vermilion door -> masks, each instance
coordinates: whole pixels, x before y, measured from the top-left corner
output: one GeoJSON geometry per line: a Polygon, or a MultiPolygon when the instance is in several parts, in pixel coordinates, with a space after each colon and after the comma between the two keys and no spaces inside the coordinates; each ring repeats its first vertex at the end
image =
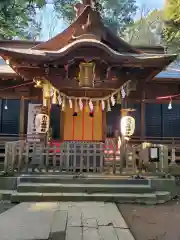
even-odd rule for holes
{"type": "Polygon", "coordinates": [[[73,116],[74,109],[67,107],[64,113],[64,140],[85,141],[102,141],[103,139],[103,116],[102,111],[96,112],[94,113],[94,117],[90,117],[88,112],[86,112],[84,108],[82,111],[78,112],[78,116],[73,117],[72,114],[73,116]]]}

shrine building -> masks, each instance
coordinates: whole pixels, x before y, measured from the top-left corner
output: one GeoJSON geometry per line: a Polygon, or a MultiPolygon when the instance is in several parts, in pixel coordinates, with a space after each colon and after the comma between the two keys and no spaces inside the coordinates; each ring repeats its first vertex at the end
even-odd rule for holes
{"type": "Polygon", "coordinates": [[[97,9],[88,0],[76,5],[76,20],[65,30],[46,42],[39,42],[12,40],[0,40],[0,54],[2,58],[0,64],[0,136],[21,137],[26,136],[28,127],[28,109],[29,103],[41,104],[47,107],[50,118],[50,125],[52,130],[51,137],[57,141],[104,141],[109,137],[114,137],[119,130],[120,126],[121,108],[136,109],[133,113],[136,123],[134,138],[142,141],[156,138],[160,140],[167,138],[180,138],[180,132],[180,100],[178,96],[171,104],[173,109],[168,109],[168,104],[171,99],[157,100],[157,97],[178,94],[180,90],[180,73],[176,70],[168,70],[168,66],[176,59],[176,55],[166,54],[163,47],[131,46],[105,26],[97,9]]]}

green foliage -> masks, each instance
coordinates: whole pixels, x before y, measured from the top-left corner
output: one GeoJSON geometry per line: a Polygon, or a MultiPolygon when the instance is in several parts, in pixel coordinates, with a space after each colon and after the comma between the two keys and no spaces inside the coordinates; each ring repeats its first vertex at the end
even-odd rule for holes
{"type": "MultiPolygon", "coordinates": [[[[121,34],[124,30],[127,25],[132,23],[133,21],[134,14],[135,14],[137,9],[136,2],[135,0],[99,0],[98,2],[101,6],[101,15],[103,19],[105,24],[110,27],[111,30],[117,33],[121,34]]],[[[70,1],[62,0],[55,0],[55,8],[57,12],[62,17],[65,22],[70,23],[74,20],[75,14],[73,7],[76,2],[80,2],[77,0],[68,0],[70,1]]]]}
{"type": "Polygon", "coordinates": [[[163,32],[164,39],[167,45],[169,51],[175,53],[180,53],[180,0],[168,0],[164,10],[165,25],[164,34],[163,32]]]}
{"type": "Polygon", "coordinates": [[[23,39],[31,39],[40,32],[40,25],[36,22],[35,18],[37,9],[43,7],[45,4],[45,0],[0,0],[0,39],[12,39],[16,37],[23,39]],[[34,31],[33,34],[30,30],[33,26],[34,31]]]}
{"type": "Polygon", "coordinates": [[[149,45],[154,46],[158,45],[162,43],[161,38],[163,30],[163,15],[162,11],[154,10],[153,11],[144,16],[143,16],[141,12],[141,18],[129,26],[127,28],[124,33],[124,39],[133,45],[149,45]]]}

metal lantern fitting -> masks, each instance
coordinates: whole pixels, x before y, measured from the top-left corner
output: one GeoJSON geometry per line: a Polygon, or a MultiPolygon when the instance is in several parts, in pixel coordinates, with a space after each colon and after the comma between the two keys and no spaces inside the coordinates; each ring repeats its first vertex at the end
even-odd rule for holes
{"type": "Polygon", "coordinates": [[[135,130],[135,119],[133,117],[129,116],[125,116],[121,118],[121,134],[125,137],[129,137],[133,135],[135,130]]]}
{"type": "Polygon", "coordinates": [[[49,118],[50,117],[46,114],[37,114],[35,120],[35,125],[36,133],[44,133],[44,134],[48,132],[49,128],[49,121],[50,123],[49,118]]]}
{"type": "Polygon", "coordinates": [[[81,63],[79,66],[80,70],[79,75],[79,85],[82,87],[93,87],[94,73],[95,68],[95,64],[93,63],[81,63]]]}

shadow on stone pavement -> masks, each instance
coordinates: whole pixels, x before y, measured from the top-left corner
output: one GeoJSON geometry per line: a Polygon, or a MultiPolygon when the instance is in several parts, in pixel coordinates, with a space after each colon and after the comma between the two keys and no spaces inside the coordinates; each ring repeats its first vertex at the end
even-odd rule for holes
{"type": "Polygon", "coordinates": [[[145,205],[125,204],[118,204],[118,207],[121,212],[131,231],[136,240],[171,240],[169,239],[176,240],[180,240],[180,200],[174,200],[162,205],[149,206],[145,205]]]}

